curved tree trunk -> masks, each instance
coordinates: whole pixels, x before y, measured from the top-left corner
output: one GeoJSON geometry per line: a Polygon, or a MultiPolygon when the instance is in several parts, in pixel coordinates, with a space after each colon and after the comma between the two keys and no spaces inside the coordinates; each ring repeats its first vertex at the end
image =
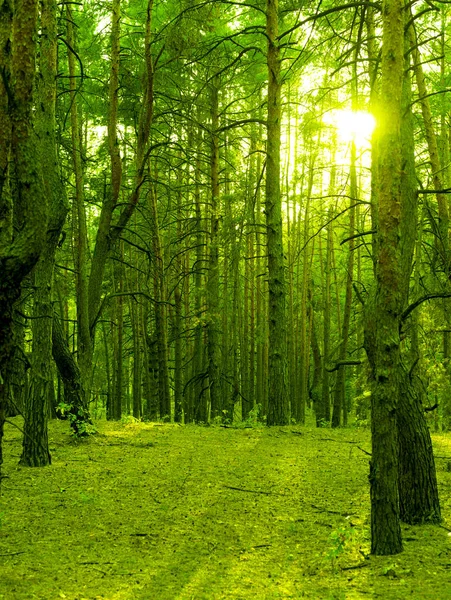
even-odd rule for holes
{"type": "Polygon", "coordinates": [[[52,354],[63,382],[65,404],[68,405],[68,413],[70,424],[74,434],[78,436],[83,436],[88,435],[91,431],[92,423],[89,416],[88,408],[85,403],[85,395],[83,387],[83,381],[80,370],[68,346],[59,318],[54,313],[53,317],[52,338],[52,354]]]}

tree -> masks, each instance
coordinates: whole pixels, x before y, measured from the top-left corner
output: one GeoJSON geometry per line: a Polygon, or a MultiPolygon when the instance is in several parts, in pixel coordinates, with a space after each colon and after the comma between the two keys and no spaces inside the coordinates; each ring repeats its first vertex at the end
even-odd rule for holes
{"type": "Polygon", "coordinates": [[[269,356],[268,369],[269,387],[267,425],[283,425],[289,423],[289,408],[287,394],[286,369],[286,329],[284,257],[282,231],[282,216],[280,192],[280,144],[281,112],[281,66],[278,43],[278,0],[268,0],[266,8],[266,31],[268,42],[267,58],[268,76],[268,85],[267,102],[268,106],[267,125],[266,170],[266,189],[265,204],[267,235],[269,310],[268,314],[269,326],[269,356]]]}
{"type": "Polygon", "coordinates": [[[33,272],[34,298],[32,329],[33,346],[30,377],[30,385],[25,410],[23,449],[20,464],[28,466],[44,466],[50,463],[47,434],[47,417],[49,413],[50,387],[53,383],[51,373],[52,326],[53,315],[52,296],[53,273],[55,254],[67,211],[67,205],[64,188],[60,179],[56,141],[56,114],[57,36],[57,4],[52,0],[45,0],[41,5],[40,67],[39,71],[37,108],[40,112],[35,117],[42,167],[45,174],[44,183],[45,194],[49,202],[49,218],[45,245],[33,272]]]}
{"type": "Polygon", "coordinates": [[[2,450],[2,441],[10,361],[12,353],[12,331],[14,302],[19,298],[22,282],[37,262],[46,241],[47,203],[43,187],[41,158],[33,125],[33,107],[37,42],[38,3],[34,0],[19,0],[14,6],[8,1],[2,3],[2,17],[0,27],[0,66],[2,74],[0,81],[0,292],[0,468],[3,461],[2,450]],[[14,177],[14,189],[11,183],[10,177],[14,177]]]}
{"type": "Polygon", "coordinates": [[[366,324],[366,348],[372,371],[373,387],[371,407],[372,413],[372,455],[370,467],[371,518],[371,552],[378,555],[395,554],[403,551],[399,518],[397,414],[400,380],[400,320],[404,303],[400,240],[402,222],[402,154],[401,117],[404,64],[404,0],[385,0],[382,19],[383,25],[381,76],[381,95],[384,99],[384,108],[378,128],[378,249],[374,298],[367,309],[366,324]]]}

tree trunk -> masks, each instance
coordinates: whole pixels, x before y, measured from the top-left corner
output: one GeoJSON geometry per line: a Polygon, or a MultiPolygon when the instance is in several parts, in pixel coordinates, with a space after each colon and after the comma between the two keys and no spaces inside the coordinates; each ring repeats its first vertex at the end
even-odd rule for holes
{"type": "Polygon", "coordinates": [[[211,116],[211,125],[212,129],[211,138],[211,195],[210,218],[209,260],[206,287],[207,313],[207,337],[208,373],[212,419],[222,415],[223,404],[219,352],[219,331],[218,325],[220,321],[219,308],[219,218],[218,214],[219,206],[219,154],[218,121],[218,95],[217,80],[212,83],[211,116]]]}
{"type": "Polygon", "coordinates": [[[23,447],[20,464],[28,466],[44,466],[50,463],[50,454],[48,448],[47,421],[49,410],[50,386],[53,386],[51,369],[52,325],[53,313],[52,300],[53,268],[56,249],[67,211],[65,193],[59,174],[55,134],[56,128],[55,113],[56,97],[57,49],[57,6],[55,0],[45,0],[42,4],[41,18],[40,71],[40,78],[37,86],[39,97],[37,121],[36,125],[39,136],[43,168],[46,175],[44,182],[46,196],[49,200],[49,222],[46,245],[34,270],[34,279],[33,284],[35,289],[33,310],[32,333],[33,340],[29,390],[25,413],[23,447]]]}
{"type": "MultiPolygon", "coordinates": [[[[352,290],[354,259],[354,239],[350,239],[349,244],[346,278],[346,289],[341,336],[341,342],[338,357],[339,362],[345,361],[347,357],[347,350],[348,346],[352,304],[352,290]]],[[[332,427],[339,427],[341,423],[341,415],[343,415],[343,424],[347,425],[347,412],[345,386],[345,365],[340,365],[337,371],[333,405],[332,423],[332,427]]],[[[350,179],[350,218],[348,235],[352,238],[355,228],[355,203],[358,196],[356,168],[356,146],[354,140],[351,144],[350,179]]]]}
{"type": "Polygon", "coordinates": [[[267,425],[284,425],[289,423],[289,406],[287,392],[286,372],[287,368],[286,343],[285,286],[281,199],[280,194],[280,144],[281,122],[281,80],[280,73],[281,65],[278,41],[278,0],[268,0],[266,7],[266,31],[268,42],[267,58],[268,78],[267,148],[265,209],[266,213],[269,299],[268,377],[269,387],[267,425]]]}
{"type": "Polygon", "coordinates": [[[74,55],[75,41],[72,11],[70,5],[67,5],[67,35],[68,43],[69,83],[71,103],[70,108],[71,121],[72,159],[75,182],[74,214],[76,225],[74,229],[74,242],[76,250],[76,258],[75,262],[77,274],[76,289],[77,323],[78,327],[77,336],[77,360],[83,381],[83,389],[87,396],[86,407],[89,403],[93,348],[93,343],[91,339],[88,306],[88,245],[84,192],[84,178],[82,162],[82,151],[80,137],[80,125],[78,109],[77,87],[78,83],[75,65],[76,60],[74,55]]]}
{"type": "Polygon", "coordinates": [[[402,278],[400,259],[402,154],[401,149],[401,101],[404,65],[404,0],[386,0],[383,12],[383,33],[381,94],[384,99],[384,117],[379,124],[379,207],[378,252],[376,276],[376,289],[373,301],[367,300],[366,317],[365,345],[372,370],[373,387],[372,400],[372,457],[370,465],[371,528],[371,553],[378,555],[396,554],[402,551],[402,543],[399,516],[397,415],[400,378],[400,340],[399,336],[400,318],[403,309],[402,278]]]}
{"type": "Polygon", "coordinates": [[[56,314],[54,312],[52,327],[52,354],[63,382],[65,403],[68,407],[68,413],[71,427],[74,434],[78,436],[85,436],[92,432],[92,423],[85,402],[85,394],[83,388],[83,381],[80,370],[67,344],[61,324],[56,314]]]}
{"type": "Polygon", "coordinates": [[[47,227],[47,201],[42,184],[42,174],[39,154],[36,150],[37,142],[33,128],[33,103],[34,97],[36,45],[37,41],[38,4],[37,0],[23,0],[14,6],[7,1],[3,3],[0,27],[0,67],[2,74],[0,81],[0,470],[3,461],[2,442],[7,392],[9,388],[9,368],[13,345],[13,305],[20,295],[21,283],[35,265],[44,246],[47,227]],[[15,181],[14,212],[20,215],[20,227],[13,233],[12,224],[12,206],[6,182],[9,164],[15,181]]]}
{"type": "MultiPolygon", "coordinates": [[[[432,443],[421,400],[422,394],[422,385],[418,378],[407,373],[403,365],[400,372],[399,405],[397,415],[399,442],[399,478],[400,518],[405,522],[412,523],[440,522],[441,518],[432,443]]],[[[413,258],[417,235],[418,206],[417,181],[415,170],[414,133],[411,97],[410,70],[407,68],[403,83],[403,105],[401,126],[403,173],[401,188],[402,201],[401,240],[400,239],[402,284],[405,308],[408,300],[413,258]]],[[[407,57],[408,43],[405,47],[407,57]]]]}

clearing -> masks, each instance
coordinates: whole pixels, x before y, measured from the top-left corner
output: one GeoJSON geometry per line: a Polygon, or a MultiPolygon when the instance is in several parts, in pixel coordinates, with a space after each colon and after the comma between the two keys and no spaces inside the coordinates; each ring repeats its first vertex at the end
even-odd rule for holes
{"type": "MultiPolygon", "coordinates": [[[[405,552],[395,557],[369,557],[369,500],[367,476],[370,445],[369,431],[358,429],[329,430],[310,427],[272,427],[230,428],[141,423],[97,423],[99,434],[81,442],[70,437],[67,422],[50,422],[51,467],[36,469],[17,467],[21,446],[21,431],[7,423],[5,435],[5,460],[0,512],[0,600],[94,600],[224,600],[289,598],[336,599],[380,598],[385,599],[449,600],[451,596],[451,437],[445,434],[434,435],[444,526],[403,527],[405,552]]],[[[21,428],[20,418],[12,419],[21,428]]]]}

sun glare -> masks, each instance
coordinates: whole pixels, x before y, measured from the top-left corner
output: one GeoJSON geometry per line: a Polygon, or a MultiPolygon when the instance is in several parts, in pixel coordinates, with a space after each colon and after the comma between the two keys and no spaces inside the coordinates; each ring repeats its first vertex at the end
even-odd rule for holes
{"type": "Polygon", "coordinates": [[[323,117],[323,122],[336,128],[339,137],[342,142],[349,142],[354,141],[357,147],[369,145],[370,138],[376,124],[374,116],[365,111],[357,111],[336,109],[329,112],[323,117]]]}

